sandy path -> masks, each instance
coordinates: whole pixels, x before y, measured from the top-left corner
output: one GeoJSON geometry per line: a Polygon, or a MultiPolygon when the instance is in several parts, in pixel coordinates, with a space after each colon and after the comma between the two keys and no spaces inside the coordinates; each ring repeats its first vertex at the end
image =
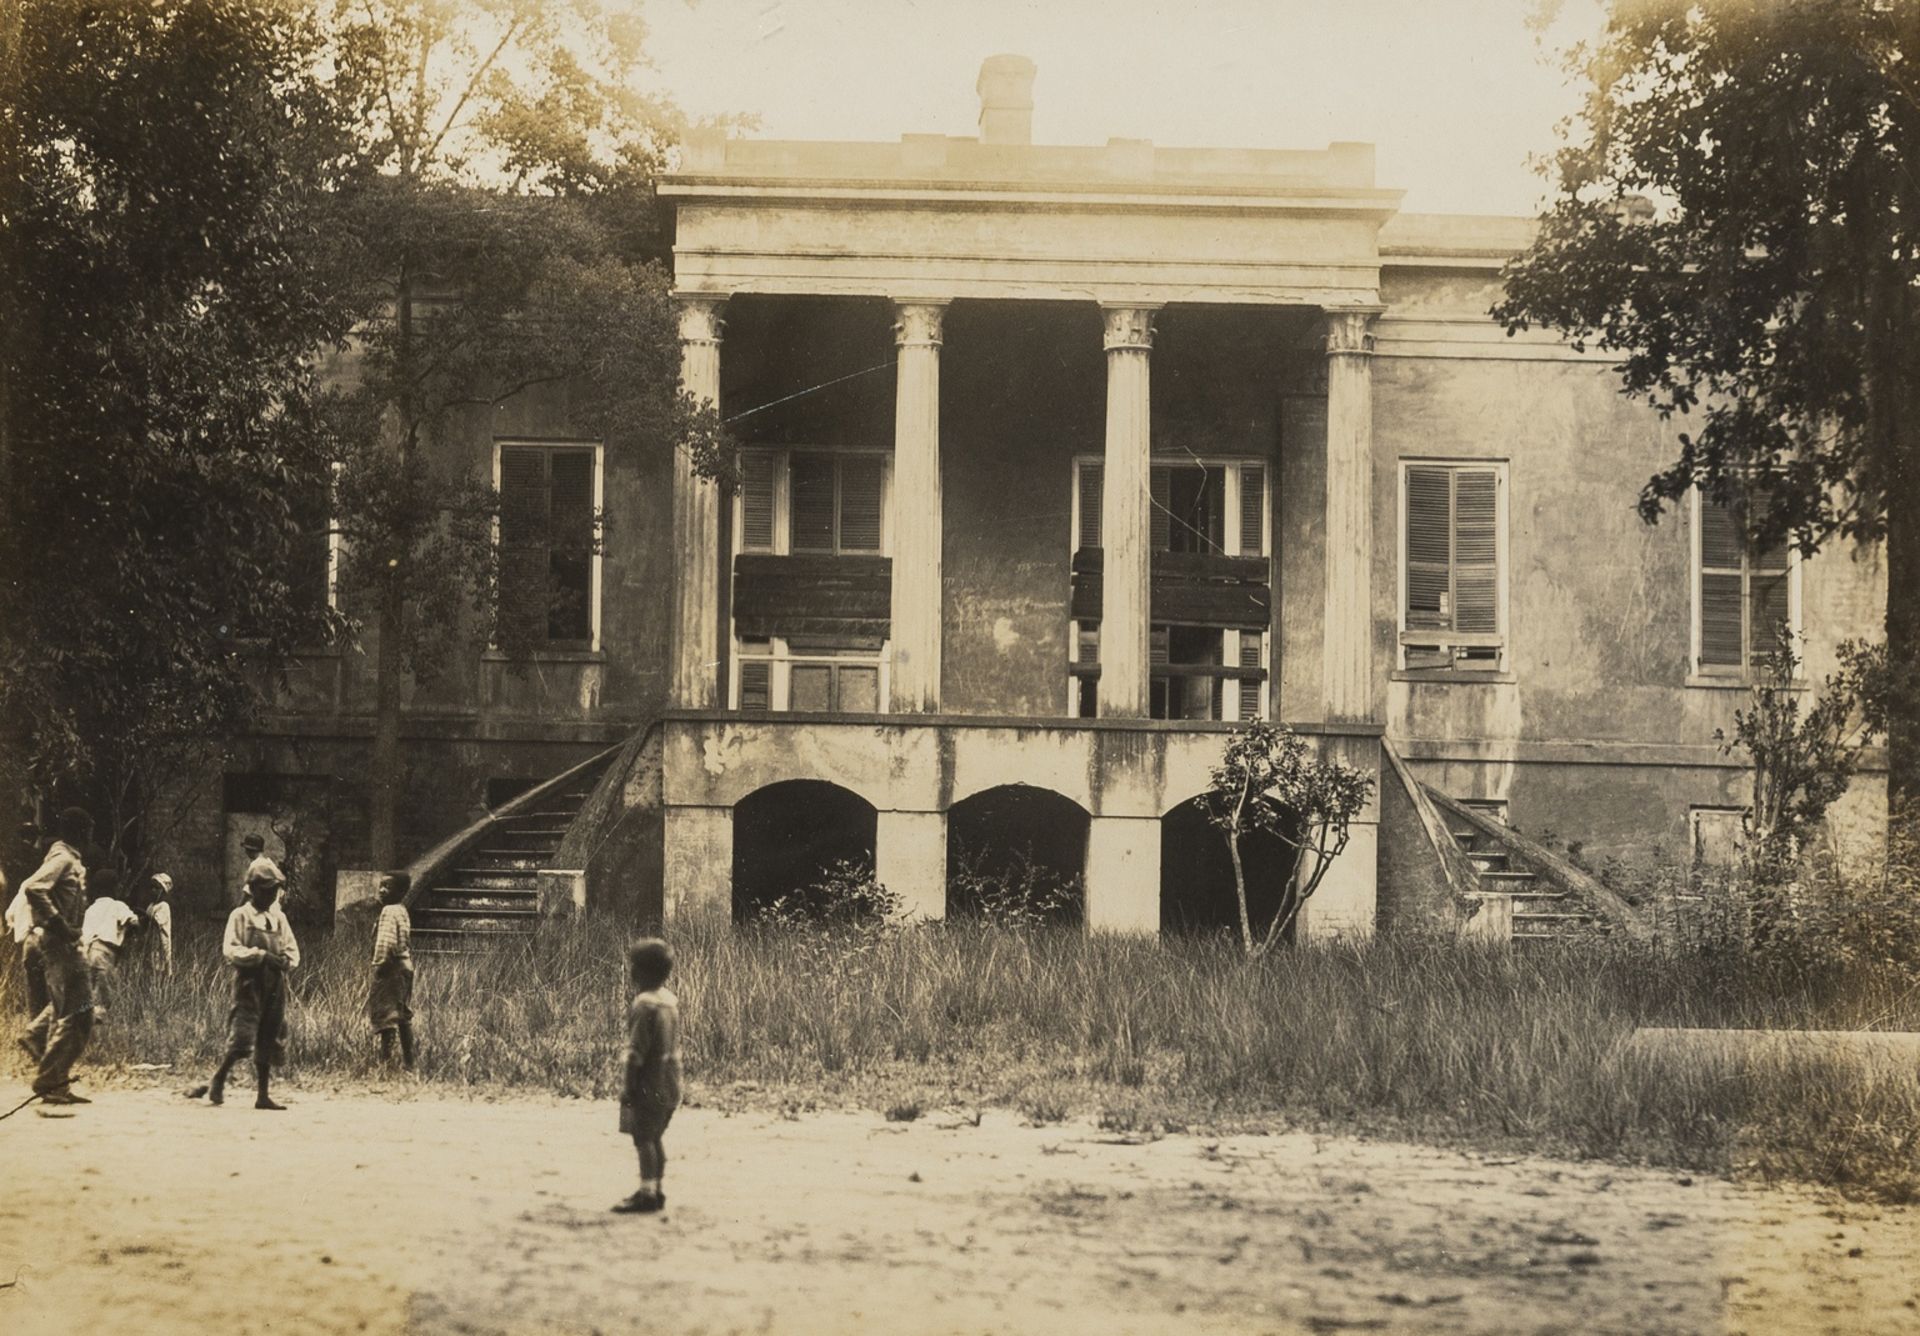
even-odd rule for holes
{"type": "Polygon", "coordinates": [[[18,1115],[0,1125],[0,1283],[0,1329],[14,1334],[216,1331],[333,1332],[1319,1332],[1859,1332],[1920,1330],[1920,1210],[1848,1206],[1814,1196],[1600,1165],[1490,1159],[1418,1147],[1295,1134],[1131,1143],[1079,1123],[1033,1128],[991,1111],[978,1127],[950,1113],[892,1125],[871,1114],[768,1115],[684,1110],[670,1133],[670,1209],[662,1218],[613,1217],[604,1208],[631,1189],[632,1159],[608,1105],[335,1095],[291,1089],[285,1115],[192,1104],[161,1091],[111,1091],[70,1119],[18,1115]]]}

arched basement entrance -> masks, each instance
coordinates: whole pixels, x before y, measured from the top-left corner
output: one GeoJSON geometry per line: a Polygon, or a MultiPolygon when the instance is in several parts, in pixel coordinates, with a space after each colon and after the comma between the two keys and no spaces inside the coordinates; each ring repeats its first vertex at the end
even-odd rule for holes
{"type": "Polygon", "coordinates": [[[997,918],[1004,921],[1079,924],[1084,918],[1084,877],[1090,816],[1077,803],[1053,791],[1023,784],[1010,784],[986,790],[955,804],[948,812],[947,881],[947,915],[954,920],[997,918]]]}
{"type": "MultiPolygon", "coordinates": [[[[1224,834],[1208,822],[1206,812],[1196,802],[1184,801],[1162,817],[1160,888],[1162,934],[1208,935],[1224,931],[1238,937],[1238,910],[1232,862],[1224,834]]],[[[1263,931],[1278,907],[1281,890],[1294,873],[1298,853],[1272,832],[1258,832],[1242,837],[1241,847],[1248,891],[1248,909],[1256,935],[1263,931]]]]}
{"type": "Polygon", "coordinates": [[[874,864],[876,810],[856,793],[826,781],[796,780],[773,784],[747,795],[735,805],[733,815],[732,909],[735,922],[749,921],[782,896],[793,896],[818,883],[826,871],[842,860],[870,871],[874,864]]]}

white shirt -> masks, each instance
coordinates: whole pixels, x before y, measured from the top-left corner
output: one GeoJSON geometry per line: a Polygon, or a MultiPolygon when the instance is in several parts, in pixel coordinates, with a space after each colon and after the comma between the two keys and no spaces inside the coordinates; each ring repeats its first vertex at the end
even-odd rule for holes
{"type": "Polygon", "coordinates": [[[296,968],[299,963],[299,950],[290,924],[277,902],[263,911],[257,910],[250,901],[235,908],[230,914],[223,943],[223,956],[230,965],[241,967],[257,965],[266,959],[268,946],[275,946],[287,960],[287,968],[296,968]]]}
{"type": "Polygon", "coordinates": [[[82,922],[82,943],[102,941],[116,948],[124,947],[127,928],[139,922],[139,917],[126,902],[111,898],[101,898],[88,907],[82,922]]]}
{"type": "Polygon", "coordinates": [[[170,968],[172,961],[171,906],[166,900],[160,900],[152,904],[147,911],[147,917],[158,931],[164,960],[170,968]]]}
{"type": "Polygon", "coordinates": [[[5,924],[16,945],[23,945],[32,928],[32,914],[31,905],[23,889],[17,892],[9,904],[5,912],[5,924]]]}

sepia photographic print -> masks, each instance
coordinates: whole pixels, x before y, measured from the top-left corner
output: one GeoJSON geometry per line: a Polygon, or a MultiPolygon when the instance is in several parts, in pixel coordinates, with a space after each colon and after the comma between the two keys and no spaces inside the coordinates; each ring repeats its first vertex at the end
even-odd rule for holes
{"type": "Polygon", "coordinates": [[[1920,0],[0,0],[0,1101],[0,1331],[38,1333],[759,1333],[834,1336],[1920,1332],[1920,0]]]}

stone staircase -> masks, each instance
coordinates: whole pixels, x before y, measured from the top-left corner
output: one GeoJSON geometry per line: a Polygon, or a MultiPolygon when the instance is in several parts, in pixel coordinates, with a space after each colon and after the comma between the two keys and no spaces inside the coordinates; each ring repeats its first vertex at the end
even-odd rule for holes
{"type": "Polygon", "coordinates": [[[1511,903],[1511,941],[1524,944],[1577,940],[1597,932],[1597,919],[1574,895],[1542,882],[1532,871],[1516,866],[1512,854],[1494,837],[1457,819],[1450,824],[1450,832],[1477,872],[1484,895],[1506,897],[1511,903]]]}
{"type": "Polygon", "coordinates": [[[531,940],[540,918],[539,871],[552,865],[552,857],[592,791],[599,774],[591,772],[577,776],[560,791],[539,796],[527,809],[494,817],[474,848],[460,855],[424,894],[423,903],[412,909],[413,950],[427,955],[468,953],[531,940]]]}

